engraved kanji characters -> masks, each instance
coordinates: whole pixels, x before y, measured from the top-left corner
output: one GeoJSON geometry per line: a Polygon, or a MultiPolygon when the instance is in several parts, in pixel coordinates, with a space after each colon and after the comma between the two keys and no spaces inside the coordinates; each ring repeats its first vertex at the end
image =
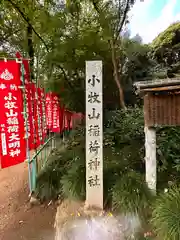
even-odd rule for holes
{"type": "Polygon", "coordinates": [[[92,108],[92,113],[90,114],[88,114],[88,118],[91,120],[92,119],[99,119],[100,117],[100,113],[97,112],[96,114],[96,108],[92,108]]]}
{"type": "Polygon", "coordinates": [[[92,170],[97,170],[100,165],[100,162],[97,157],[93,159],[91,159],[88,163],[89,169],[92,170]]]}
{"type": "Polygon", "coordinates": [[[97,78],[96,77],[93,73],[92,78],[89,79],[88,82],[90,84],[94,87],[96,82],[99,83],[100,83],[100,80],[97,78]]]}
{"type": "Polygon", "coordinates": [[[92,136],[97,137],[95,136],[100,136],[100,129],[99,125],[90,125],[88,131],[89,135],[92,136]]]}
{"type": "Polygon", "coordinates": [[[89,146],[89,152],[92,153],[98,154],[98,149],[99,151],[100,146],[97,140],[93,141],[90,141],[89,146]]]}
{"type": "Polygon", "coordinates": [[[99,98],[99,94],[95,93],[97,92],[92,93],[94,92],[90,92],[90,94],[88,96],[88,102],[91,103],[100,103],[100,100],[97,98],[99,98]]]}
{"type": "MultiPolygon", "coordinates": [[[[102,106],[101,79],[99,70],[95,69],[96,74],[92,73],[92,64],[89,70],[88,76],[92,76],[93,77],[88,77],[86,81],[87,90],[86,95],[86,107],[87,111],[86,116],[87,121],[86,124],[86,133],[87,139],[86,137],[87,157],[87,182],[90,188],[93,188],[100,187],[102,183],[100,178],[101,176],[101,168],[102,170],[101,161],[102,161],[101,157],[102,145],[101,140],[102,128],[101,123],[102,125],[102,120],[101,116],[102,106]]],[[[87,68],[88,70],[88,65],[87,68]]]]}
{"type": "Polygon", "coordinates": [[[96,176],[90,176],[88,180],[88,183],[90,187],[100,186],[100,180],[98,175],[94,175],[96,176]]]}

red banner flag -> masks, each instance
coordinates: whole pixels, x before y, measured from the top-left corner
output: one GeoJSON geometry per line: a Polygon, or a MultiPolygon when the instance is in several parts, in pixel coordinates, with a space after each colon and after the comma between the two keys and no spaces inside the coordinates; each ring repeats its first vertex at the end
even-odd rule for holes
{"type": "Polygon", "coordinates": [[[46,122],[47,128],[49,131],[52,127],[52,93],[47,93],[46,96],[46,104],[45,102],[46,106],[46,122]]]}
{"type": "Polygon", "coordinates": [[[16,52],[16,57],[18,58],[22,58],[22,55],[18,52],[16,52]]]}
{"type": "Polygon", "coordinates": [[[28,144],[29,150],[31,150],[35,148],[34,139],[34,134],[33,117],[33,106],[32,89],[32,84],[26,84],[25,89],[25,96],[24,96],[26,99],[26,110],[28,119],[27,120],[27,126],[26,125],[25,128],[27,127],[28,134],[28,144]]]}
{"type": "Polygon", "coordinates": [[[43,130],[43,116],[42,101],[42,90],[41,88],[37,88],[38,100],[37,108],[38,120],[38,133],[40,144],[43,144],[44,143],[43,130]]]}
{"type": "Polygon", "coordinates": [[[46,105],[45,98],[46,98],[44,89],[41,89],[41,94],[42,108],[42,124],[43,136],[43,140],[44,142],[47,135],[47,131],[46,118],[46,105]]]}
{"type": "MultiPolygon", "coordinates": [[[[25,126],[25,128],[27,127],[28,129],[28,144],[29,150],[31,150],[35,148],[34,139],[34,134],[33,117],[33,113],[32,115],[33,109],[33,100],[34,100],[32,96],[32,84],[30,78],[30,74],[29,61],[25,59],[23,59],[22,62],[24,66],[24,79],[21,80],[24,80],[25,88],[25,96],[24,96],[26,99],[26,109],[28,117],[27,122],[27,126],[25,126]]],[[[16,56],[19,58],[21,58],[21,55],[18,53],[16,53],[16,56]]]]}
{"type": "Polygon", "coordinates": [[[52,93],[52,126],[51,131],[54,132],[60,132],[60,105],[58,96],[56,94],[52,93]]]}
{"type": "Polygon", "coordinates": [[[34,143],[34,147],[37,148],[39,147],[41,143],[39,133],[39,123],[38,108],[39,108],[38,105],[38,96],[37,89],[34,83],[31,83],[31,88],[33,101],[32,105],[33,119],[33,127],[34,143]]]}
{"type": "MultiPolygon", "coordinates": [[[[0,128],[1,150],[1,167],[4,168],[15,165],[22,162],[26,159],[26,144],[24,136],[25,136],[24,125],[24,118],[22,114],[23,110],[23,102],[22,93],[20,89],[19,90],[16,84],[12,90],[12,85],[3,83],[4,85],[3,89],[0,87],[0,102],[1,106],[0,117],[0,128]]],[[[16,67],[11,73],[14,77],[15,73],[13,72],[17,70],[16,67]]],[[[20,79],[20,74],[17,78],[20,79]]],[[[11,68],[6,68],[9,70],[11,68]]],[[[14,83],[15,83],[15,78],[14,79],[14,83]]],[[[6,80],[9,81],[11,80],[6,80]]]]}

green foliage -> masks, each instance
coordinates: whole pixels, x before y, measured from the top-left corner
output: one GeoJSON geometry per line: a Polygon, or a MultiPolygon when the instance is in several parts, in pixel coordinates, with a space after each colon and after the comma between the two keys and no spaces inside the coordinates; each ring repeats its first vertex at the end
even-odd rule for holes
{"type": "Polygon", "coordinates": [[[128,108],[128,110],[126,111],[116,111],[115,117],[114,115],[112,119],[110,119],[106,130],[107,132],[108,133],[114,135],[115,139],[117,138],[117,140],[115,140],[116,145],[120,145],[122,142],[122,144],[127,141],[129,142],[134,140],[141,139],[143,136],[144,129],[143,124],[144,122],[142,109],[140,108],[128,108]]]}
{"type": "MultiPolygon", "coordinates": [[[[103,77],[104,106],[109,109],[116,109],[119,105],[118,89],[114,81],[112,58],[111,51],[108,40],[116,35],[118,39],[116,49],[118,66],[124,69],[120,72],[123,89],[132,92],[132,82],[139,78],[143,78],[146,74],[149,65],[149,59],[147,59],[147,47],[136,41],[132,41],[128,44],[123,44],[119,40],[121,36],[119,23],[121,25],[127,1],[96,1],[100,10],[99,14],[94,6],[94,1],[68,1],[66,8],[62,9],[57,1],[48,0],[41,4],[36,0],[32,3],[24,0],[14,1],[15,6],[13,6],[7,1],[2,1],[0,5],[2,12],[0,20],[0,24],[1,46],[3,50],[0,55],[7,56],[15,56],[16,51],[20,51],[27,58],[29,54],[28,29],[28,22],[24,19],[28,19],[33,28],[32,39],[32,45],[35,62],[33,71],[36,79],[39,79],[40,83],[44,85],[47,91],[51,90],[61,94],[61,102],[65,103],[66,107],[75,111],[85,112],[84,97],[84,84],[85,60],[102,60],[104,68],[103,77]]],[[[134,1],[129,1],[129,10],[134,1]]],[[[132,98],[131,104],[135,101],[132,98]]]]}
{"type": "Polygon", "coordinates": [[[73,164],[72,162],[71,168],[69,168],[66,174],[62,176],[61,182],[62,186],[62,196],[65,198],[76,200],[85,200],[85,194],[86,182],[85,165],[84,156],[82,157],[83,156],[79,157],[80,156],[73,158],[73,164]]]}
{"type": "Polygon", "coordinates": [[[154,208],[152,215],[152,224],[155,231],[158,237],[158,239],[171,240],[179,240],[180,238],[180,188],[176,186],[177,187],[175,187],[171,189],[166,193],[162,193],[157,199],[155,203],[154,208]]]}
{"type": "Polygon", "coordinates": [[[115,184],[112,191],[112,206],[113,208],[116,212],[125,213],[125,214],[129,212],[132,213],[137,214],[140,218],[142,222],[142,226],[146,228],[149,219],[151,215],[151,205],[154,197],[151,192],[148,188],[145,182],[144,177],[143,175],[133,171],[131,171],[119,178],[115,184]]]}
{"type": "Polygon", "coordinates": [[[104,148],[104,160],[103,164],[104,170],[103,168],[104,186],[104,201],[105,205],[111,206],[112,204],[112,199],[113,187],[119,179],[123,178],[124,175],[133,169],[137,169],[137,171],[141,171],[142,169],[140,157],[140,155],[137,148],[137,153],[135,150],[132,154],[128,154],[130,153],[130,147],[124,147],[120,149],[115,147],[109,147],[109,146],[104,148]]]}
{"type": "Polygon", "coordinates": [[[177,32],[178,31],[180,31],[180,22],[176,22],[176,23],[171,24],[166,30],[162,32],[154,39],[152,43],[152,47],[156,49],[163,47],[167,47],[171,44],[173,44],[173,42],[175,39],[177,32]]]}
{"type": "MultiPolygon", "coordinates": [[[[138,213],[143,220],[149,218],[152,197],[144,181],[144,175],[145,171],[144,164],[144,136],[143,113],[141,108],[130,108],[126,111],[117,111],[105,113],[104,139],[104,157],[103,161],[104,191],[104,204],[108,207],[112,207],[118,211],[123,212],[133,211],[138,213]]],[[[37,192],[40,198],[57,198],[58,194],[66,198],[84,200],[85,196],[85,130],[82,126],[72,131],[67,141],[63,152],[59,151],[56,155],[52,156],[49,162],[37,178],[37,192]]],[[[158,192],[165,188],[169,188],[169,185],[173,185],[180,182],[179,173],[180,165],[179,158],[180,128],[161,127],[157,129],[157,146],[158,186],[158,192]]]]}
{"type": "Polygon", "coordinates": [[[154,58],[160,63],[164,65],[165,66],[171,66],[176,63],[180,61],[179,52],[180,31],[180,23],[179,21],[177,22],[172,24],[164,31],[157,36],[153,41],[151,45],[154,58]]]}
{"type": "Polygon", "coordinates": [[[56,198],[60,195],[62,194],[62,190],[61,177],[66,173],[70,166],[71,165],[73,153],[71,151],[65,152],[61,150],[60,152],[56,152],[55,155],[50,155],[48,162],[45,166],[41,171],[37,177],[36,194],[41,200],[52,199],[56,198]],[[63,156],[66,155],[66,162],[63,156]]]}
{"type": "Polygon", "coordinates": [[[178,127],[162,127],[157,129],[157,151],[158,171],[158,185],[161,190],[165,187],[167,188],[169,184],[173,185],[179,183],[180,183],[179,170],[180,172],[180,157],[179,153],[180,143],[180,128],[178,127]]]}
{"type": "Polygon", "coordinates": [[[140,216],[144,216],[149,208],[151,204],[152,200],[152,195],[145,182],[141,174],[131,171],[119,178],[115,184],[112,191],[112,197],[113,209],[120,212],[127,213],[129,212],[137,214],[140,216]]]}
{"type": "Polygon", "coordinates": [[[124,39],[122,42],[122,46],[123,50],[120,55],[123,72],[125,74],[134,81],[141,80],[147,76],[148,72],[152,66],[152,63],[149,57],[149,53],[150,49],[148,45],[144,45],[132,39],[124,39]]]}
{"type": "MultiPolygon", "coordinates": [[[[180,137],[180,128],[161,127],[157,128],[157,141],[158,193],[164,191],[164,188],[168,188],[169,192],[161,194],[156,197],[152,195],[145,182],[144,151],[144,136],[143,113],[142,108],[130,108],[125,111],[121,111],[105,112],[104,131],[104,152],[103,167],[104,203],[105,207],[114,209],[118,213],[136,213],[141,217],[142,226],[146,229],[152,228],[160,239],[179,239],[180,235],[179,229],[180,188],[173,186],[180,183],[179,173],[180,165],[179,159],[180,137]],[[152,214],[152,225],[149,226],[149,222],[152,214]]],[[[48,165],[38,177],[37,186],[37,193],[40,198],[57,198],[58,195],[65,198],[83,200],[85,199],[85,128],[82,126],[72,131],[66,143],[65,150],[57,152],[50,160],[48,165]]],[[[154,239],[154,233],[152,237],[144,236],[144,232],[140,232],[139,239],[154,239]]]]}
{"type": "MultiPolygon", "coordinates": [[[[123,183],[124,176],[132,176],[133,171],[134,173],[133,177],[137,179],[136,187],[139,182],[139,177],[141,176],[141,186],[142,184],[143,176],[140,175],[144,172],[143,159],[143,130],[142,123],[143,119],[142,110],[138,109],[130,109],[126,111],[117,111],[109,117],[107,117],[106,124],[104,131],[104,163],[103,161],[104,169],[104,204],[107,206],[115,206],[115,199],[122,198],[118,191],[116,195],[115,188],[117,190],[120,179],[123,183]]],[[[66,142],[66,147],[64,152],[57,152],[57,160],[54,161],[54,165],[50,162],[40,175],[37,180],[38,189],[40,189],[39,196],[41,197],[43,187],[52,189],[50,193],[57,197],[57,194],[61,194],[64,198],[77,199],[85,199],[85,193],[85,135],[84,128],[80,127],[73,131],[66,142]],[[53,181],[55,176],[57,177],[56,182],[53,181]]],[[[128,198],[127,191],[129,191],[129,195],[128,202],[141,200],[142,202],[146,200],[143,194],[138,195],[140,196],[135,200],[131,198],[131,192],[133,192],[134,186],[129,181],[128,189],[124,190],[124,195],[128,198]]],[[[126,210],[130,209],[128,204],[126,210]]],[[[141,190],[144,189],[140,186],[138,186],[141,190]]]]}
{"type": "Polygon", "coordinates": [[[179,169],[176,164],[180,163],[179,143],[180,141],[180,127],[170,127],[168,128],[160,128],[159,131],[158,145],[161,150],[164,154],[163,155],[165,159],[167,159],[168,162],[171,163],[173,168],[176,168],[176,170],[180,170],[179,169]]]}

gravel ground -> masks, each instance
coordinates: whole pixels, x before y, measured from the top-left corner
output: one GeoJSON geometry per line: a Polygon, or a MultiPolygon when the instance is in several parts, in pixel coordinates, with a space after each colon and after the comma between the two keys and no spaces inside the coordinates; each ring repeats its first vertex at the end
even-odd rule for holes
{"type": "Polygon", "coordinates": [[[5,169],[0,169],[0,240],[54,240],[54,219],[56,208],[53,204],[49,206],[46,204],[44,205],[31,207],[28,200],[29,191],[28,188],[28,170],[27,165],[28,164],[24,163],[19,165],[5,169]]]}

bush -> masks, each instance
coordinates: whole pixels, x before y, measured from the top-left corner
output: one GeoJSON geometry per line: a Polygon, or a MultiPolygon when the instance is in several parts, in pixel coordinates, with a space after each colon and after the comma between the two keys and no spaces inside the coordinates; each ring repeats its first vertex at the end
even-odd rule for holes
{"type": "Polygon", "coordinates": [[[85,200],[86,181],[85,163],[84,158],[85,157],[78,157],[80,156],[73,158],[73,162],[71,166],[68,170],[66,174],[64,176],[63,175],[61,180],[62,188],[62,195],[65,199],[66,198],[74,200],[85,200]]]}
{"type": "Polygon", "coordinates": [[[132,171],[124,175],[116,181],[116,182],[112,190],[112,199],[113,209],[114,209],[119,212],[125,213],[125,214],[130,212],[131,213],[138,214],[141,218],[145,219],[149,216],[148,215],[153,198],[152,195],[145,182],[142,175],[136,172],[132,171]]]}
{"type": "Polygon", "coordinates": [[[125,145],[131,145],[133,142],[138,141],[143,145],[144,141],[144,123],[143,112],[141,108],[130,108],[126,111],[116,111],[116,114],[115,114],[110,118],[104,131],[105,131],[105,140],[107,136],[108,137],[112,137],[113,144],[116,148],[120,147],[121,148],[125,145]]]}
{"type": "Polygon", "coordinates": [[[178,186],[177,186],[170,189],[169,192],[160,194],[160,195],[157,199],[154,206],[152,216],[152,224],[156,233],[159,238],[159,239],[168,240],[179,240],[180,238],[180,187],[178,186]]]}
{"type": "Polygon", "coordinates": [[[158,171],[158,189],[162,190],[168,186],[168,182],[170,182],[174,184],[179,184],[180,182],[180,177],[179,173],[180,169],[180,155],[179,151],[180,147],[180,127],[159,127],[161,128],[157,128],[157,151],[158,171]]]}
{"type": "Polygon", "coordinates": [[[61,179],[68,171],[76,158],[80,153],[84,153],[84,141],[82,136],[84,136],[84,130],[81,126],[73,131],[72,131],[67,141],[65,142],[64,149],[61,147],[63,150],[56,151],[55,154],[50,155],[47,163],[43,169],[40,172],[37,177],[36,192],[37,197],[41,199],[42,200],[52,199],[56,198],[60,195],[62,195],[62,186],[61,179]]]}
{"type": "Polygon", "coordinates": [[[37,177],[36,185],[36,189],[35,193],[39,199],[40,198],[42,200],[46,200],[58,198],[57,197],[62,194],[62,185],[60,181],[62,176],[66,173],[69,168],[71,164],[73,152],[69,150],[68,152],[61,151],[56,153],[55,155],[50,155],[49,159],[47,163],[43,169],[40,172],[37,177]],[[66,157],[65,159],[64,155],[65,153],[66,157]]]}

